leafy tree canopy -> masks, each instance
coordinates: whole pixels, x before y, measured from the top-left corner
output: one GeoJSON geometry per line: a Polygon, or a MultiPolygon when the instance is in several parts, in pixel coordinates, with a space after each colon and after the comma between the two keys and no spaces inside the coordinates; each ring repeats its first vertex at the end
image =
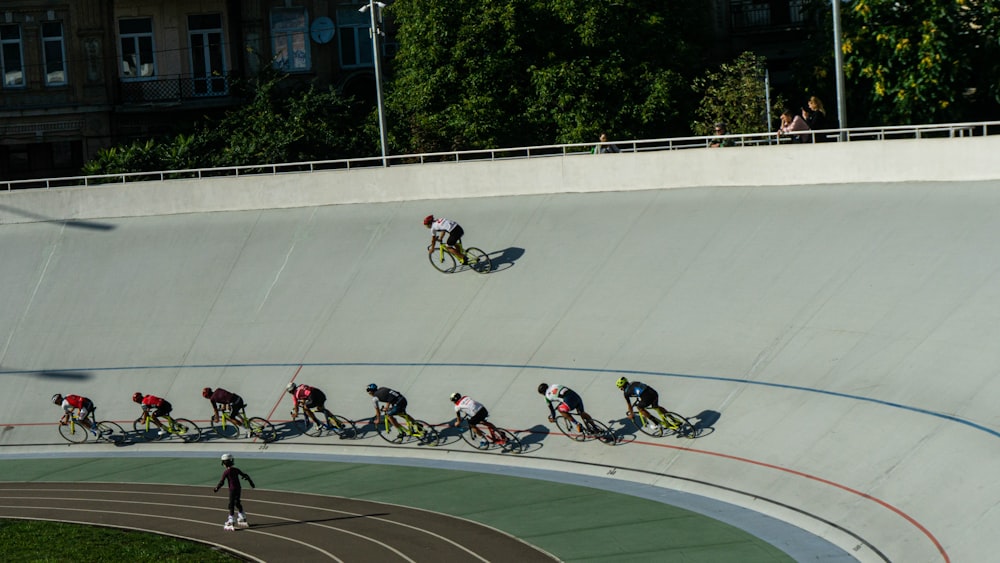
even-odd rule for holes
{"type": "Polygon", "coordinates": [[[613,138],[659,137],[686,132],[685,114],[692,108],[687,79],[702,68],[708,33],[707,12],[693,2],[664,2],[660,0],[620,0],[613,2],[586,0],[398,0],[389,8],[398,26],[399,51],[387,90],[387,105],[396,153],[592,141],[604,130],[613,138]]]}

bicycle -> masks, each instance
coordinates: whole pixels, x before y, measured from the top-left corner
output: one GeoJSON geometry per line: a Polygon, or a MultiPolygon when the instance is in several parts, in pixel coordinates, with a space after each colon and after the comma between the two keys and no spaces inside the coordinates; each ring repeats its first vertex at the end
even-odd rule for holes
{"type": "Polygon", "coordinates": [[[183,441],[188,443],[200,440],[202,430],[192,421],[182,418],[175,418],[168,415],[160,415],[164,422],[163,430],[166,434],[160,434],[160,428],[152,422],[152,415],[147,411],[133,423],[134,430],[138,436],[148,441],[162,440],[167,434],[179,436],[183,441]]]}
{"type": "Polygon", "coordinates": [[[569,420],[562,416],[557,414],[555,422],[560,431],[569,438],[573,440],[582,442],[591,439],[596,439],[602,443],[609,445],[616,445],[617,439],[608,426],[592,418],[587,419],[577,414],[580,418],[579,426],[582,428],[582,432],[569,420]]]}
{"type": "Polygon", "coordinates": [[[293,414],[293,426],[299,433],[313,437],[322,437],[326,430],[337,435],[341,439],[354,439],[358,434],[355,422],[342,416],[335,414],[328,416],[321,411],[309,409],[317,419],[321,413],[324,417],[323,424],[317,425],[303,407],[297,415],[293,414]]]}
{"type": "MultiPolygon", "coordinates": [[[[464,260],[462,264],[479,273],[489,273],[492,269],[492,263],[487,253],[475,247],[464,248],[460,240],[456,245],[464,260]]],[[[453,254],[447,250],[444,244],[431,245],[428,257],[433,267],[443,273],[455,273],[460,263],[453,254]]]]}
{"type": "Polygon", "coordinates": [[[83,443],[88,439],[88,435],[93,435],[97,442],[105,441],[117,445],[123,443],[128,439],[123,428],[113,421],[96,421],[93,409],[88,414],[87,418],[91,424],[92,430],[88,430],[81,422],[76,414],[71,414],[69,421],[65,425],[60,424],[58,428],[60,434],[63,438],[72,443],[83,443]]]}
{"type": "MultiPolygon", "coordinates": [[[[246,417],[245,406],[238,411],[239,419],[244,421],[247,434],[246,438],[259,438],[266,443],[274,442],[277,438],[277,431],[273,424],[261,417],[246,417]]],[[[241,434],[241,427],[232,420],[233,414],[227,409],[219,409],[218,421],[212,421],[212,428],[218,436],[227,439],[238,439],[241,434]]]]}
{"type": "Polygon", "coordinates": [[[414,419],[407,414],[395,415],[402,417],[405,423],[400,426],[400,430],[396,429],[390,421],[388,415],[382,414],[382,424],[375,423],[379,436],[388,442],[395,444],[399,444],[416,440],[421,445],[438,445],[440,438],[439,433],[427,422],[414,419]]]}
{"type": "Polygon", "coordinates": [[[473,448],[485,451],[498,446],[502,453],[509,453],[520,454],[523,450],[523,444],[512,431],[498,427],[486,421],[477,425],[478,438],[473,436],[468,421],[468,417],[463,416],[459,427],[462,439],[473,448]],[[485,426],[489,432],[483,432],[481,426],[485,426]]]}
{"type": "Polygon", "coordinates": [[[652,437],[660,437],[674,435],[680,437],[695,438],[696,428],[690,421],[680,414],[664,409],[666,415],[662,416],[653,408],[646,409],[650,416],[646,417],[641,410],[633,408],[626,414],[636,413],[628,418],[639,431],[652,437]]]}

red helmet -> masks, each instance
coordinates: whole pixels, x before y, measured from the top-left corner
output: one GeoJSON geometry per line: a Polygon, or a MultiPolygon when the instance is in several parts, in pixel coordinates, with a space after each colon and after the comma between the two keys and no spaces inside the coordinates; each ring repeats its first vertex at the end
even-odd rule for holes
{"type": "Polygon", "coordinates": [[[141,392],[137,392],[133,394],[132,398],[133,402],[140,403],[143,399],[143,395],[141,392]]]}
{"type": "Polygon", "coordinates": [[[209,387],[203,388],[202,395],[202,396],[207,399],[211,397],[213,390],[209,387]]]}
{"type": "Polygon", "coordinates": [[[423,222],[424,226],[428,226],[432,223],[433,223],[435,219],[433,215],[429,215],[424,218],[423,222]]]}

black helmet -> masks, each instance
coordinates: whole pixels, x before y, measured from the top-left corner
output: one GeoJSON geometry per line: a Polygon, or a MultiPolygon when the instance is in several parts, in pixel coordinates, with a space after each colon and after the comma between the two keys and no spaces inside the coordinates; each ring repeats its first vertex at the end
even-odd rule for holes
{"type": "Polygon", "coordinates": [[[58,394],[53,395],[51,398],[52,403],[58,405],[62,403],[63,399],[62,395],[57,393],[58,394]]]}
{"type": "Polygon", "coordinates": [[[539,394],[545,394],[549,386],[547,383],[542,383],[538,386],[537,390],[539,394]]]}
{"type": "Polygon", "coordinates": [[[454,392],[456,393],[452,393],[449,397],[449,400],[454,403],[454,402],[458,402],[461,398],[462,397],[460,393],[454,392]]]}

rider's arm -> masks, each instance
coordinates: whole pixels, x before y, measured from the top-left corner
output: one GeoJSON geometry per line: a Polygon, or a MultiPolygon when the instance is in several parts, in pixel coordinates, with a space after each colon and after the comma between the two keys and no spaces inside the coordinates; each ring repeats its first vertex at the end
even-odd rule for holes
{"type": "Polygon", "coordinates": [[[241,472],[241,477],[243,478],[250,484],[251,488],[255,488],[255,485],[249,475],[244,472],[241,472]]]}

